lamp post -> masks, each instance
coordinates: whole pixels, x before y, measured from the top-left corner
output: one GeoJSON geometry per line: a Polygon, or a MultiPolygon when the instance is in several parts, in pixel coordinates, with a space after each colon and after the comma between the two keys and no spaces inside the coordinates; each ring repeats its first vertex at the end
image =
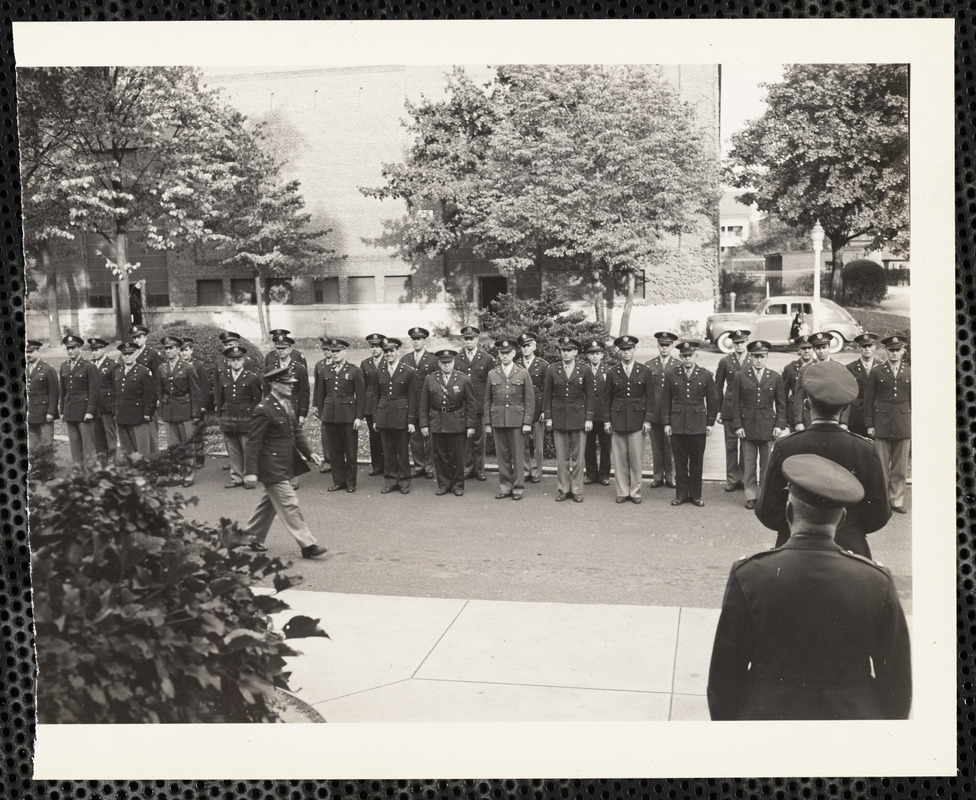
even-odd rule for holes
{"type": "Polygon", "coordinates": [[[811,333],[819,332],[821,282],[821,255],[824,237],[824,230],[818,219],[811,232],[814,255],[814,271],[813,292],[811,333]]]}

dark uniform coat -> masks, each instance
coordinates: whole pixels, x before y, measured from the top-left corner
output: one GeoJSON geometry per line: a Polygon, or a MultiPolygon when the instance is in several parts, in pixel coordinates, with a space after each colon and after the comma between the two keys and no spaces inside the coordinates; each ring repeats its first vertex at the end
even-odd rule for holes
{"type": "Polygon", "coordinates": [[[775,371],[765,368],[761,382],[757,382],[755,370],[751,367],[745,367],[737,373],[733,382],[731,423],[733,429],[743,428],[748,441],[773,441],[773,428],[786,428],[785,393],[781,376],[775,371]]]}
{"type": "Polygon", "coordinates": [[[654,424],[661,424],[661,413],[666,372],[680,367],[680,360],[674,357],[668,358],[666,366],[660,355],[645,363],[652,375],[653,389],[653,398],[651,406],[651,417],[650,421],[654,424]]]}
{"type": "Polygon", "coordinates": [[[98,363],[92,362],[99,373],[99,397],[97,410],[99,414],[112,414],[114,407],[114,372],[120,366],[120,362],[106,356],[98,363]]]}
{"type": "Polygon", "coordinates": [[[911,367],[902,361],[896,378],[888,362],[879,365],[872,370],[866,381],[864,396],[864,420],[866,428],[874,427],[877,438],[896,439],[911,439],[911,367]]]}
{"type": "Polygon", "coordinates": [[[606,420],[604,416],[604,408],[603,399],[608,371],[608,367],[605,361],[601,361],[599,367],[595,369],[591,365],[587,364],[593,376],[594,387],[593,402],[593,418],[594,426],[598,425],[602,426],[606,420]]]}
{"type": "MultiPolygon", "coordinates": [[[[567,378],[562,362],[551,363],[545,372],[543,406],[546,420],[552,420],[554,430],[584,430],[586,420],[592,421],[595,407],[598,404],[593,373],[590,367],[577,360],[571,376],[567,378]]],[[[602,405],[602,397],[598,403],[602,405]]]]}
{"type": "Polygon", "coordinates": [[[465,433],[467,429],[476,427],[476,404],[471,379],[454,368],[446,384],[440,372],[427,376],[420,393],[419,414],[420,428],[429,428],[431,433],[465,433]]]}
{"type": "Polygon", "coordinates": [[[712,720],[905,719],[909,714],[912,693],[909,634],[890,571],[867,559],[847,552],[826,537],[804,536],[791,539],[785,546],[740,560],[731,569],[712,652],[707,693],[712,720]]]}
{"type": "MultiPolygon", "coordinates": [[[[260,374],[254,360],[249,356],[244,356],[242,362],[242,368],[255,374],[260,374]]],[[[219,377],[222,373],[230,371],[231,368],[227,357],[221,356],[218,362],[217,371],[219,377]]]]}
{"type": "Polygon", "coordinates": [[[187,362],[196,370],[201,391],[201,397],[202,407],[205,411],[213,408],[213,391],[211,384],[209,372],[206,366],[202,360],[198,358],[193,358],[187,362]]]}
{"type": "Polygon", "coordinates": [[[528,371],[532,381],[534,391],[533,422],[538,421],[543,410],[544,394],[544,383],[546,372],[549,366],[547,361],[536,356],[533,360],[531,366],[526,367],[523,359],[519,356],[514,362],[528,371]]]}
{"type": "Polygon", "coordinates": [[[651,422],[653,410],[653,395],[654,389],[653,378],[648,367],[635,361],[629,379],[621,362],[608,369],[602,400],[604,422],[610,421],[614,433],[632,433],[642,429],[644,422],[651,422]]]}
{"type": "Polygon", "coordinates": [[[114,383],[113,398],[116,423],[120,425],[138,425],[146,423],[144,417],[151,417],[156,410],[158,396],[156,383],[148,368],[140,364],[134,364],[127,372],[124,364],[120,364],[113,377],[114,383]]]}
{"type": "Polygon", "coordinates": [[[222,432],[236,434],[247,433],[254,408],[261,401],[263,392],[262,381],[255,373],[242,368],[236,381],[232,372],[229,368],[226,372],[218,374],[215,386],[214,401],[215,409],[219,416],[219,427],[222,432]]]}
{"type": "Polygon", "coordinates": [[[798,421],[795,416],[794,407],[794,395],[799,385],[799,377],[801,368],[805,362],[798,358],[786,365],[782,373],[786,403],[787,424],[790,430],[793,430],[798,421]]]}
{"type": "Polygon", "coordinates": [[[273,394],[269,394],[256,405],[251,420],[244,447],[244,475],[256,475],[262,484],[282,483],[310,471],[305,460],[311,460],[311,452],[298,421],[296,412],[289,413],[284,405],[273,394]]]}
{"type": "Polygon", "coordinates": [[[706,434],[708,428],[714,424],[718,410],[718,395],[715,381],[710,371],[696,364],[689,379],[686,375],[686,370],[682,367],[668,373],[665,383],[662,407],[662,423],[672,427],[672,434],[682,435],[695,434],[706,434]]]}
{"type": "Polygon", "coordinates": [[[173,367],[168,361],[160,367],[157,377],[157,387],[160,404],[160,418],[165,422],[184,422],[199,418],[204,413],[203,396],[198,374],[192,365],[182,359],[178,359],[173,367]]]}
{"type": "Polygon", "coordinates": [[[479,348],[471,360],[468,356],[466,350],[462,349],[455,362],[456,370],[468,375],[472,382],[472,389],[475,397],[478,414],[483,414],[487,387],[488,375],[495,365],[494,359],[479,348]]]}
{"type": "Polygon", "coordinates": [[[60,415],[67,422],[83,422],[86,414],[94,416],[98,413],[100,386],[100,373],[91,362],[79,357],[73,364],[67,359],[60,365],[60,415]]]}
{"type": "MultiPolygon", "coordinates": [[[[845,366],[856,379],[858,386],[858,396],[850,405],[848,411],[848,425],[852,431],[864,435],[866,430],[864,422],[864,391],[869,371],[865,369],[862,359],[859,358],[845,366]]],[[[872,370],[881,363],[876,358],[872,363],[872,370]]]]}
{"type": "Polygon", "coordinates": [[[161,353],[150,346],[146,345],[136,356],[136,363],[145,366],[150,372],[153,378],[157,378],[159,369],[166,360],[161,353]]]}
{"type": "Polygon", "coordinates": [[[437,358],[431,353],[425,350],[418,363],[415,357],[415,352],[411,350],[412,351],[401,357],[401,361],[416,371],[417,387],[418,392],[423,385],[427,376],[437,372],[439,369],[437,358]]]}
{"type": "Polygon", "coordinates": [[[53,367],[40,359],[34,366],[28,365],[28,381],[27,385],[28,407],[27,423],[33,425],[47,423],[47,415],[51,415],[56,420],[59,416],[58,408],[60,397],[60,392],[58,376],[53,367]]]}
{"type": "Polygon", "coordinates": [[[401,360],[399,360],[391,376],[386,363],[378,372],[378,400],[373,422],[379,429],[406,430],[409,424],[418,424],[418,403],[417,372],[401,360]]]}
{"type": "Polygon", "coordinates": [[[718,395],[722,399],[721,414],[723,423],[730,423],[732,415],[732,392],[735,375],[744,367],[746,356],[732,353],[723,357],[718,364],[714,378],[718,395]]]}
{"type": "Polygon", "coordinates": [[[513,362],[511,373],[507,378],[501,366],[492,369],[489,374],[485,402],[485,424],[500,428],[519,428],[532,424],[534,420],[535,393],[530,374],[525,368],[513,362]]]}
{"type": "MultiPolygon", "coordinates": [[[[265,370],[271,370],[278,362],[277,349],[273,349],[265,355],[265,370]]],[[[308,366],[306,358],[302,352],[293,347],[290,354],[290,359],[296,362],[302,366],[307,370],[308,366]]]]}
{"type": "Polygon", "coordinates": [[[324,359],[316,364],[315,396],[314,404],[323,423],[351,424],[357,419],[362,420],[365,414],[366,400],[365,379],[361,368],[344,361],[337,370],[334,364],[325,365],[324,359]]]}
{"type": "Polygon", "coordinates": [[[383,362],[382,355],[380,358],[380,365],[378,367],[371,355],[361,362],[360,368],[363,374],[365,383],[365,406],[364,415],[372,417],[375,413],[378,397],[378,370],[382,368],[383,362]]]}
{"type": "MultiPolygon", "coordinates": [[[[310,405],[310,383],[307,369],[302,362],[297,360],[293,352],[288,364],[289,376],[296,379],[297,383],[293,385],[292,403],[298,416],[304,418],[308,416],[310,405]]],[[[267,369],[277,369],[284,366],[276,353],[270,354],[272,358],[270,362],[266,362],[267,369]]],[[[270,384],[265,382],[266,392],[270,391],[270,384]]]]}

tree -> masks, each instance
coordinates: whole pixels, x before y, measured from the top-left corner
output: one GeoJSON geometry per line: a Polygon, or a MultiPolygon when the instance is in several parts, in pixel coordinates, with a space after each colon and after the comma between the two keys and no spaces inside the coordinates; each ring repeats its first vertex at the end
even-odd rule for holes
{"type": "Polygon", "coordinates": [[[734,136],[724,179],[731,185],[752,190],[742,195],[742,203],[756,203],[760,210],[775,213],[786,225],[809,231],[819,219],[830,243],[832,254],[831,295],[836,297],[841,289],[842,248],[856,237],[871,235],[874,248],[885,246],[902,255],[908,248],[908,73],[905,65],[873,64],[818,64],[789,66],[781,82],[767,84],[767,112],[734,136]]]}
{"type": "Polygon", "coordinates": [[[361,190],[371,197],[405,199],[409,210],[432,209],[440,213],[410,216],[400,231],[409,253],[431,257],[469,240],[478,256],[490,258],[502,274],[510,275],[553,258],[565,276],[583,280],[593,288],[599,319],[604,290],[614,275],[623,273],[628,297],[620,331],[626,332],[637,270],[665,262],[678,234],[692,231],[717,201],[717,177],[693,110],[678,99],[657,68],[638,66],[576,66],[526,65],[498,67],[493,82],[479,88],[458,68],[449,76],[447,100],[406,106],[412,118],[408,128],[414,139],[404,163],[384,166],[385,187],[361,190]]]}

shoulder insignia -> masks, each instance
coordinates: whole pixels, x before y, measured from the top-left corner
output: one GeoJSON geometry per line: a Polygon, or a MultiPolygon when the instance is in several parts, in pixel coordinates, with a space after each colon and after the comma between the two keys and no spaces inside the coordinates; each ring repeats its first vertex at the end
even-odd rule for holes
{"type": "Polygon", "coordinates": [[[841,548],[840,553],[845,556],[876,568],[887,573],[887,569],[879,562],[875,561],[870,558],[854,553],[852,551],[841,548]]]}
{"type": "Polygon", "coordinates": [[[868,437],[864,435],[853,432],[849,430],[847,432],[853,436],[858,438],[874,446],[875,440],[868,437]]]}

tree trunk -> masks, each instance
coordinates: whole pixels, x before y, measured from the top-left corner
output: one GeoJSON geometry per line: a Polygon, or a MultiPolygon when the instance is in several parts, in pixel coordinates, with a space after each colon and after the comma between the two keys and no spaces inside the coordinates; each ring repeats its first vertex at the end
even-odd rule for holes
{"type": "Polygon", "coordinates": [[[40,243],[39,256],[43,272],[46,277],[46,300],[49,329],[49,342],[53,345],[59,343],[62,337],[57,294],[56,269],[50,251],[49,243],[45,241],[40,243]]]}
{"type": "Polygon", "coordinates": [[[614,294],[612,273],[607,278],[607,285],[605,290],[606,298],[606,310],[605,314],[606,320],[606,329],[608,333],[612,332],[614,312],[614,294]]]}
{"type": "Polygon", "coordinates": [[[120,276],[118,280],[118,303],[116,311],[116,318],[117,338],[124,340],[127,336],[128,328],[131,322],[130,297],[130,286],[128,270],[127,245],[127,236],[125,231],[117,231],[113,242],[115,249],[115,262],[120,276]]]}
{"type": "Polygon", "coordinates": [[[636,282],[635,270],[631,269],[627,273],[627,282],[626,295],[623,310],[621,316],[620,330],[618,335],[622,336],[629,334],[629,324],[633,306],[636,282]]]}
{"type": "Polygon", "coordinates": [[[845,242],[835,245],[833,241],[831,242],[832,252],[832,265],[830,287],[830,298],[836,301],[840,301],[843,297],[843,256],[842,249],[845,242]]]}
{"type": "Polygon", "coordinates": [[[601,277],[598,267],[594,266],[592,254],[589,257],[589,267],[591,275],[591,279],[596,288],[593,297],[595,318],[597,323],[607,329],[605,312],[606,306],[603,283],[601,277]]]}
{"type": "Polygon", "coordinates": [[[269,328],[265,314],[265,294],[263,282],[260,275],[255,275],[255,295],[257,307],[257,313],[260,329],[262,343],[268,340],[269,336],[268,332],[269,328]]]}

